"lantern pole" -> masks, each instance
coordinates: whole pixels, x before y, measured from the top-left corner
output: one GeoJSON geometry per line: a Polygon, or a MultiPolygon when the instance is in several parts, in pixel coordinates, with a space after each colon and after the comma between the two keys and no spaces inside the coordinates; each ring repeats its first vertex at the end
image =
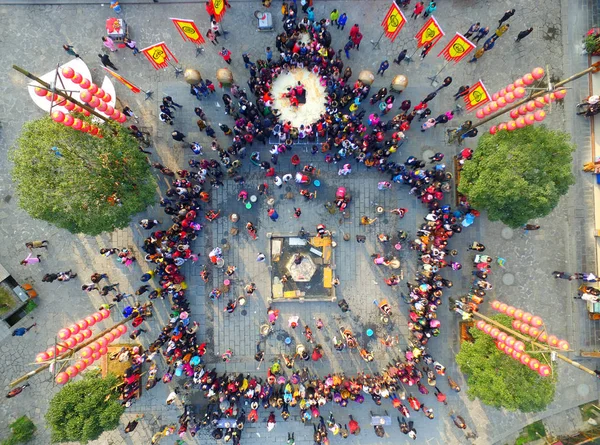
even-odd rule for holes
{"type": "MultiPolygon", "coordinates": [[[[532,94],[528,97],[514,103],[509,107],[502,108],[502,110],[496,112],[479,121],[463,131],[465,132],[478,127],[526,103],[531,100],[542,96],[547,93],[555,91],[560,87],[585,75],[589,73],[594,74],[600,72],[600,61],[596,62],[586,69],[554,84],[549,86],[549,88],[532,94]]],[[[458,130],[454,130],[450,135],[449,142],[454,142],[461,135],[458,130]]]]}
{"type": "Polygon", "coordinates": [[[46,369],[54,362],[67,360],[75,353],[92,343],[112,330],[128,322],[133,318],[133,313],[132,315],[104,330],[95,336],[85,341],[73,348],[61,354],[56,356],[52,362],[46,362],[35,369],[29,372],[9,383],[9,387],[13,387],[25,381],[46,369]]]}
{"type": "Polygon", "coordinates": [[[12,65],[12,68],[17,71],[29,78],[37,82],[47,90],[52,92],[53,91],[59,96],[63,97],[65,99],[74,103],[82,108],[86,110],[95,116],[101,119],[105,122],[109,122],[111,121],[97,112],[92,108],[86,104],[78,101],[77,100],[61,91],[54,88],[49,84],[38,77],[34,75],[22,68],[16,65],[12,65]]]}
{"type": "Polygon", "coordinates": [[[446,68],[450,61],[448,59],[446,62],[438,72],[432,77],[428,77],[429,80],[431,80],[431,85],[433,86],[437,79],[437,76],[446,68]]]}
{"type": "Polygon", "coordinates": [[[378,40],[375,42],[372,40],[369,42],[373,45],[373,49],[378,49],[380,46],[380,42],[383,37],[385,33],[385,31],[383,31],[378,40]]]}
{"type": "MultiPolygon", "coordinates": [[[[545,345],[541,344],[522,334],[512,329],[507,327],[500,323],[492,319],[477,312],[470,313],[473,315],[484,320],[489,323],[492,324],[501,329],[512,334],[513,335],[522,339],[541,349],[546,349],[550,345],[545,345]]],[[[592,370],[574,361],[554,350],[550,351],[558,358],[583,371],[593,376],[597,377],[596,373],[592,370]]]]}

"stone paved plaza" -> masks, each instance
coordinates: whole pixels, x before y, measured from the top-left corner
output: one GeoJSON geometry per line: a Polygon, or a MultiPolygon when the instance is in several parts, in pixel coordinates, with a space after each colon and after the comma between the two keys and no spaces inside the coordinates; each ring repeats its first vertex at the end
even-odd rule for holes
{"type": "MultiPolygon", "coordinates": [[[[267,215],[268,205],[261,199],[248,211],[236,198],[241,186],[230,180],[212,193],[211,207],[256,223],[260,237],[252,241],[240,223],[233,224],[225,216],[206,226],[193,247],[202,259],[185,267],[193,317],[200,322],[199,339],[208,343],[210,359],[219,371],[258,373],[254,356],[261,323],[265,323],[270,289],[269,264],[255,262],[258,252],[268,253],[266,233],[296,233],[303,227],[311,232],[321,222],[336,233],[335,273],[339,278],[338,299],[346,298],[352,310],[344,315],[333,302],[286,302],[277,306],[282,312],[274,333],[266,341],[266,364],[303,340],[302,331],[286,329],[290,314],[313,327],[320,317],[326,328],[314,334],[326,351],[324,360],[310,367],[315,374],[377,372],[407,344],[407,305],[383,281],[390,271],[374,265],[369,255],[384,250],[375,235],[405,230],[413,236],[426,211],[403,185],[384,192],[376,188],[382,176],[360,165],[347,177],[337,176],[338,165],[325,163],[322,154],[311,155],[308,145],[294,147],[303,164],[311,162],[320,170],[318,199],[307,203],[296,192],[296,184],[270,190],[280,217],[275,223],[267,215]],[[207,254],[215,246],[223,247],[225,262],[239,267],[228,296],[241,296],[245,283],[256,282],[257,290],[242,311],[224,312],[227,297],[213,304],[207,297],[211,288],[223,285],[224,273],[214,271],[207,286],[199,276],[200,265],[208,262],[207,254]],[[368,366],[355,352],[334,352],[331,340],[341,326],[351,327],[360,342],[374,350],[375,361],[368,366]],[[345,186],[353,197],[347,217],[329,213],[323,204],[333,197],[338,186],[345,186]],[[358,225],[361,215],[375,216],[376,207],[410,209],[403,219],[384,213],[371,227],[358,225]],[[390,327],[383,327],[373,300],[389,299],[393,313],[390,327]],[[390,332],[400,343],[387,350],[378,340],[390,332]],[[230,347],[235,354],[226,366],[217,358],[230,347]],[[365,245],[354,241],[357,233],[368,236],[365,245]],[[293,218],[294,207],[302,207],[301,219],[293,218]],[[232,226],[240,227],[239,235],[230,235],[232,226]],[[367,328],[376,331],[371,339],[365,335],[367,328]],[[291,334],[292,346],[282,340],[291,334]]],[[[0,13],[3,17],[0,100],[0,263],[20,282],[30,282],[39,293],[38,308],[30,314],[38,325],[23,337],[11,337],[9,328],[0,325],[0,382],[6,391],[10,382],[31,369],[36,352],[53,344],[57,330],[96,310],[104,298],[82,292],[79,287],[93,271],[106,272],[121,291],[133,294],[144,271],[139,264],[127,268],[97,254],[101,247],[130,247],[137,250],[145,235],[136,222],[146,216],[169,222],[157,204],[135,219],[128,229],[95,237],[76,236],[28,216],[18,208],[7,153],[25,122],[43,115],[28,96],[26,78],[10,68],[14,63],[40,76],[68,60],[61,44],[72,43],[89,67],[97,84],[104,77],[96,54],[101,53],[105,19],[112,15],[107,4],[67,2],[60,4],[1,4],[0,13]],[[41,264],[23,268],[18,262],[26,256],[25,241],[47,238],[51,245],[41,264]],[[83,281],[42,283],[43,273],[72,269],[83,281]]],[[[568,339],[574,351],[568,355],[593,369],[599,366],[592,360],[578,359],[579,351],[599,350],[599,323],[589,321],[582,301],[572,299],[577,284],[551,278],[552,270],[595,272],[593,177],[582,175],[580,165],[590,160],[589,122],[574,119],[573,106],[588,93],[587,77],[571,85],[564,105],[555,106],[546,124],[570,132],[577,147],[574,165],[577,181],[550,216],[536,222],[543,227],[537,232],[510,231],[483,216],[451,241],[463,265],[472,259],[465,249],[473,240],[484,242],[492,256],[507,258],[506,270],[494,270],[490,300],[496,298],[541,315],[556,336],[568,339]],[[507,286],[501,278],[508,272],[515,282],[507,286]]],[[[554,81],[587,68],[579,43],[595,17],[588,0],[494,1],[440,0],[435,15],[447,35],[424,60],[390,66],[384,77],[377,76],[371,92],[388,85],[395,74],[408,75],[410,85],[398,98],[418,101],[434,89],[427,78],[444,66],[437,54],[455,31],[464,33],[474,21],[493,27],[506,9],[517,8],[508,33],[477,63],[450,64],[441,75],[452,75],[454,84],[435,98],[433,116],[454,108],[453,94],[459,86],[482,80],[492,93],[537,66],[549,67],[554,81]],[[531,25],[533,34],[516,46],[514,36],[531,25]]],[[[172,68],[155,71],[144,57],[122,49],[110,56],[121,74],[143,89],[155,91],[148,101],[117,83],[117,97],[140,117],[140,126],[152,134],[151,160],[175,170],[185,167],[194,154],[169,136],[173,127],[203,145],[211,158],[210,139],[198,131],[194,109],[198,102],[182,78],[176,79],[172,68]],[[184,107],[176,112],[174,127],[158,121],[158,104],[168,94],[184,107]]],[[[463,432],[454,427],[448,413],[460,412],[481,445],[513,443],[522,426],[598,398],[598,380],[560,361],[556,399],[545,412],[532,415],[495,410],[467,398],[465,392],[449,394],[449,407],[443,407],[430,395],[424,399],[437,413],[433,422],[421,415],[413,416],[421,444],[468,444],[463,432]]],[[[124,17],[139,48],[164,40],[185,68],[194,68],[216,83],[215,72],[225,64],[208,41],[204,53],[196,57],[193,44],[181,40],[168,17],[194,19],[204,33],[209,23],[203,2],[122,2],[124,17]]],[[[315,1],[316,18],[328,17],[334,7],[349,15],[346,31],[332,30],[333,48],[342,49],[352,23],[359,23],[364,36],[360,49],[343,61],[357,75],[363,68],[376,72],[381,61],[394,59],[402,48],[415,51],[414,36],[424,21],[410,19],[393,44],[384,38],[378,50],[370,44],[381,36],[380,23],[390,3],[379,0],[315,1]]],[[[246,51],[253,61],[264,56],[265,46],[275,47],[275,35],[282,31],[279,1],[272,4],[276,33],[257,32],[253,11],[263,9],[258,1],[230,0],[233,7],[226,15],[222,26],[229,34],[219,42],[233,52],[231,68],[236,82],[245,88],[248,77],[241,56],[246,51]]],[[[181,408],[164,404],[170,388],[160,383],[125,412],[124,424],[140,412],[146,416],[134,433],[126,436],[122,428],[102,436],[96,444],[147,444],[160,426],[177,420],[181,408]]],[[[3,438],[11,421],[25,413],[39,426],[35,444],[51,443],[43,419],[51,395],[59,389],[48,372],[31,378],[31,387],[16,398],[4,401],[0,407],[0,434],[3,438]]],[[[299,423],[296,409],[287,424],[279,419],[273,432],[267,433],[265,410],[259,422],[245,427],[242,444],[285,443],[288,431],[294,431],[298,445],[312,444],[312,428],[299,423]]],[[[466,384],[453,359],[459,348],[458,317],[441,309],[442,334],[429,343],[433,356],[448,367],[448,373],[464,388],[466,384]]],[[[459,146],[446,144],[444,127],[421,133],[415,126],[394,159],[403,162],[410,154],[421,158],[425,151],[444,152],[448,167],[459,146]]],[[[348,443],[409,443],[395,423],[386,429],[387,437],[379,440],[368,425],[370,409],[383,411],[369,402],[359,408],[333,410],[339,422],[350,413],[362,424],[362,435],[349,438],[348,443]]],[[[220,88],[201,104],[223,147],[228,142],[216,124],[233,122],[223,111],[220,88]]],[[[155,339],[168,317],[168,303],[159,300],[149,332],[141,337],[143,344],[155,339]]],[[[471,285],[467,266],[463,272],[445,272],[455,284],[448,296],[457,296],[471,285]]],[[[264,174],[246,160],[242,169],[248,191],[264,181],[264,174]]],[[[398,252],[404,281],[413,278],[416,257],[406,248],[398,252]]],[[[294,172],[288,153],[279,157],[277,173],[294,172]]],[[[214,443],[203,430],[190,443],[214,443]]],[[[255,144],[251,151],[260,150],[268,158],[267,148],[255,144]]],[[[167,190],[167,180],[159,177],[161,192],[167,190]]],[[[33,323],[28,316],[15,327],[33,323]]],[[[366,102],[367,117],[374,109],[366,102]]],[[[445,381],[441,388],[450,392],[445,381]]]]}

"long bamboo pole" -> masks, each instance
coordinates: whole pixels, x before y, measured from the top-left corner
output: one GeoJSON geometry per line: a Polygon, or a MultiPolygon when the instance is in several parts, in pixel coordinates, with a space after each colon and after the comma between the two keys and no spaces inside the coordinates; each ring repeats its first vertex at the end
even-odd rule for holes
{"type": "MultiPolygon", "coordinates": [[[[503,108],[495,113],[491,114],[485,118],[472,125],[469,130],[480,126],[526,103],[529,101],[542,96],[550,92],[546,90],[542,90],[536,92],[525,98],[510,105],[509,107],[503,108]]],[[[553,85],[553,91],[568,83],[581,77],[589,73],[596,73],[600,71],[600,61],[593,64],[588,68],[565,79],[560,81],[553,85]]],[[[450,142],[453,142],[458,136],[459,138],[458,132],[454,131],[450,136],[450,142]]]]}
{"type": "Polygon", "coordinates": [[[55,357],[55,359],[51,362],[47,362],[38,366],[36,369],[27,373],[10,383],[10,387],[16,386],[50,367],[54,361],[68,359],[81,349],[87,346],[117,327],[124,324],[133,319],[133,315],[130,316],[104,330],[77,346],[55,357]]]}
{"type": "MultiPolygon", "coordinates": [[[[531,339],[531,338],[524,335],[488,317],[477,312],[473,312],[472,315],[482,319],[489,323],[494,325],[502,330],[510,333],[516,337],[518,337],[527,342],[533,345],[542,349],[548,349],[549,345],[542,344],[531,339]]],[[[587,373],[596,377],[596,373],[592,370],[578,363],[559,353],[558,351],[552,350],[556,357],[587,373]]]]}

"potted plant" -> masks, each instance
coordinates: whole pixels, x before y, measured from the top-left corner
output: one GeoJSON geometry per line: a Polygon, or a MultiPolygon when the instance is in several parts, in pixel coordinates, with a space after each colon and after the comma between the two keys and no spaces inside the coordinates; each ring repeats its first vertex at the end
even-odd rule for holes
{"type": "Polygon", "coordinates": [[[584,38],[583,41],[584,48],[587,53],[591,55],[600,55],[600,28],[591,28],[588,32],[584,38]]]}

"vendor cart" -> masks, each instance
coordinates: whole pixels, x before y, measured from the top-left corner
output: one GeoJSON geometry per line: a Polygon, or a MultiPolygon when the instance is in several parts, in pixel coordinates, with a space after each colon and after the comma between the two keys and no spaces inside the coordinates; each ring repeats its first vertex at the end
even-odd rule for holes
{"type": "Polygon", "coordinates": [[[106,28],[107,36],[111,38],[115,42],[119,48],[125,48],[125,44],[124,39],[129,37],[129,31],[127,23],[123,19],[117,18],[110,18],[106,20],[106,28]]]}

